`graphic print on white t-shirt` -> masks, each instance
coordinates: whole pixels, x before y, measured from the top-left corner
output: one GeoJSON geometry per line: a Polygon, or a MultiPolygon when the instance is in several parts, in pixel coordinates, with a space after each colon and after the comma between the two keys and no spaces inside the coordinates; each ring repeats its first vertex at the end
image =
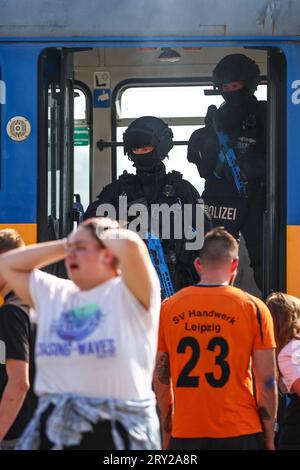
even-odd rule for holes
{"type": "Polygon", "coordinates": [[[79,341],[89,336],[97,327],[99,325],[102,314],[99,308],[96,304],[89,304],[84,306],[75,308],[67,311],[63,311],[59,319],[56,323],[55,328],[57,335],[62,339],[71,341],[75,340],[79,341]]]}
{"type": "Polygon", "coordinates": [[[96,339],[92,341],[91,337],[100,325],[104,315],[102,311],[97,304],[91,303],[61,312],[58,319],[53,321],[50,326],[51,338],[51,342],[38,342],[36,356],[68,356],[74,353],[80,355],[93,355],[98,358],[113,357],[116,352],[116,346],[113,338],[96,339]]]}
{"type": "Polygon", "coordinates": [[[112,397],[118,399],[144,399],[153,397],[152,380],[155,362],[160,304],[160,289],[159,282],[154,272],[151,296],[150,307],[147,311],[126,286],[121,277],[114,278],[88,291],[80,291],[71,281],[58,278],[37,270],[32,273],[30,281],[30,292],[36,308],[38,325],[36,348],[36,370],[35,390],[38,395],[53,393],[71,393],[92,397],[112,397]]]}

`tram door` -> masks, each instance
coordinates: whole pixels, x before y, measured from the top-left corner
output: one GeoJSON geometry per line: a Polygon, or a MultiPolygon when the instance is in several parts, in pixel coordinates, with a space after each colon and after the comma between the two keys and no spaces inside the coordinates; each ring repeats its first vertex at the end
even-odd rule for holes
{"type": "Polygon", "coordinates": [[[57,239],[66,236],[73,228],[74,173],[73,168],[73,124],[74,118],[73,107],[74,99],[73,70],[73,54],[71,50],[63,49],[50,49],[44,52],[40,59],[40,76],[39,161],[39,224],[38,235],[40,241],[57,239]]]}
{"type": "Polygon", "coordinates": [[[286,122],[284,109],[286,109],[286,63],[284,54],[279,50],[273,48],[268,51],[268,124],[269,130],[268,139],[267,186],[266,209],[264,223],[264,296],[275,290],[284,292],[286,289],[286,186],[285,182],[286,174],[286,122]]]}
{"type": "MultiPolygon", "coordinates": [[[[53,240],[64,237],[72,230],[73,226],[74,173],[73,168],[73,149],[74,115],[73,111],[74,97],[73,72],[73,52],[62,47],[61,49],[48,49],[40,56],[39,71],[39,175],[38,220],[38,241],[53,240]]],[[[46,270],[63,278],[67,275],[62,261],[46,270]]]]}

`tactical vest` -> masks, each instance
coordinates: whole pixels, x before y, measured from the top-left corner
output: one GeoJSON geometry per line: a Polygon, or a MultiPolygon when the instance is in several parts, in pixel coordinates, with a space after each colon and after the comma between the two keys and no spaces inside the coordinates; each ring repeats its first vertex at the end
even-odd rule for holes
{"type": "Polygon", "coordinates": [[[148,205],[152,203],[160,204],[165,203],[171,205],[177,202],[180,198],[178,191],[178,186],[182,180],[182,174],[176,171],[162,175],[159,183],[158,194],[154,194],[155,188],[151,187],[152,198],[148,198],[146,192],[146,188],[144,188],[138,175],[130,174],[125,171],[119,178],[122,194],[127,196],[130,206],[136,202],[143,201],[148,205]]]}
{"type": "MultiPolygon", "coordinates": [[[[176,171],[170,173],[161,175],[160,182],[155,194],[155,187],[145,188],[140,180],[139,175],[129,174],[125,171],[119,178],[119,184],[117,194],[115,194],[116,202],[116,207],[118,207],[118,202],[119,196],[127,196],[128,209],[135,203],[147,205],[150,216],[151,204],[156,204],[158,205],[165,204],[171,207],[174,203],[180,209],[184,203],[184,191],[182,188],[182,174],[176,171]]],[[[196,255],[194,252],[185,250],[185,239],[175,239],[172,235],[173,228],[171,221],[170,239],[161,239],[166,259],[174,285],[174,289],[177,290],[182,287],[193,284],[198,278],[193,265],[193,261],[196,255]]]]}

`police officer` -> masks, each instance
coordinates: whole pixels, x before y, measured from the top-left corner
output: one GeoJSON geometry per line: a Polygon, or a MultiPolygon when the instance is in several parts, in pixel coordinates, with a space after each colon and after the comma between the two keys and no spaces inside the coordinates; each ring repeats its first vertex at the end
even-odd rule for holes
{"type": "Polygon", "coordinates": [[[262,290],[262,270],[263,254],[262,250],[263,236],[263,215],[265,204],[266,148],[266,102],[257,100],[254,93],[260,80],[260,72],[256,63],[248,57],[242,54],[232,54],[225,57],[218,63],[213,72],[213,83],[215,88],[220,91],[225,101],[218,110],[215,106],[209,106],[205,121],[205,127],[194,132],[189,140],[188,151],[188,161],[196,164],[201,177],[205,178],[205,189],[202,195],[206,207],[211,215],[213,226],[223,226],[237,238],[242,233],[246,243],[251,265],[254,270],[254,276],[257,286],[262,290]],[[224,157],[224,152],[219,152],[222,148],[226,154],[230,153],[231,158],[224,157]]]}
{"type": "MultiPolygon", "coordinates": [[[[199,193],[188,181],[184,180],[179,172],[174,171],[167,173],[163,161],[168,155],[173,146],[173,132],[164,121],[156,117],[150,116],[144,116],[133,121],[123,135],[124,145],[124,152],[133,163],[136,169],[136,175],[125,172],[117,180],[106,186],[98,196],[96,201],[89,206],[85,214],[85,218],[101,215],[99,209],[100,205],[109,203],[116,208],[116,217],[119,218],[119,196],[127,196],[128,209],[135,203],[142,204],[147,207],[148,216],[155,217],[151,205],[155,204],[173,206],[182,211],[185,204],[189,204],[193,209],[193,224],[195,220],[195,208],[200,199],[199,193]]],[[[174,239],[174,219],[171,218],[170,239],[162,238],[162,244],[166,261],[173,283],[174,290],[193,284],[199,280],[193,262],[199,251],[186,250],[186,238],[174,239]]],[[[160,223],[158,236],[161,234],[163,219],[160,223]]]]}

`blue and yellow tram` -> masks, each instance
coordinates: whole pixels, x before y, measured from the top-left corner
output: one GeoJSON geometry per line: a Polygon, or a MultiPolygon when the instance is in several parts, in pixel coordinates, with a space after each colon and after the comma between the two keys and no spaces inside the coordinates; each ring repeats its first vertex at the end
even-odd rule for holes
{"type": "MultiPolygon", "coordinates": [[[[80,213],[79,194],[84,208],[104,186],[118,176],[124,168],[122,149],[114,143],[120,141],[123,129],[136,117],[143,114],[154,114],[164,118],[172,127],[177,141],[187,141],[193,130],[202,125],[208,104],[221,98],[203,92],[211,89],[211,73],[217,62],[227,53],[242,52],[256,60],[262,73],[261,92],[268,101],[268,173],[264,239],[264,291],[285,290],[300,297],[300,261],[297,256],[300,245],[300,200],[298,196],[300,176],[299,139],[300,105],[300,48],[298,19],[300,12],[300,3],[283,1],[221,2],[207,0],[164,0],[128,0],[124,2],[95,0],[81,1],[54,0],[50,2],[35,0],[0,1],[1,12],[0,27],[0,227],[15,227],[28,243],[63,236],[71,230],[80,213]]],[[[186,148],[182,145],[175,148],[171,165],[178,169],[200,189],[202,183],[185,158],[186,148]]]]}

